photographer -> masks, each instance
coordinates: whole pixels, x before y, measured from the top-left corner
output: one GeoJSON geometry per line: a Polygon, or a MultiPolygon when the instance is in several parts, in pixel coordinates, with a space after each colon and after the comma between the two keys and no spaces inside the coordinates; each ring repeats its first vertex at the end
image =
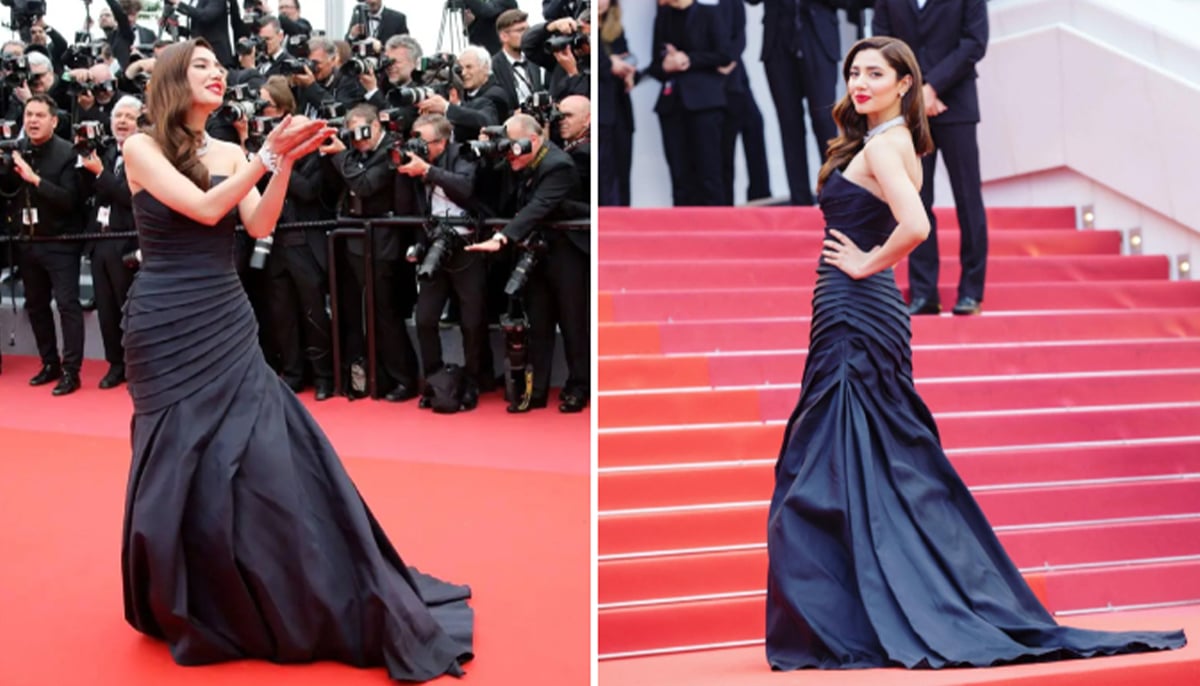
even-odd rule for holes
{"type": "Polygon", "coordinates": [[[290,56],[285,49],[284,45],[285,35],[278,19],[274,17],[268,17],[259,25],[258,32],[261,48],[258,69],[261,75],[265,78],[276,75],[290,75],[285,72],[285,64],[290,56]]]}
{"type": "Polygon", "coordinates": [[[346,40],[352,43],[367,38],[374,38],[384,43],[394,35],[408,34],[407,20],[403,13],[383,7],[383,0],[366,0],[357,4],[352,11],[351,22],[346,35],[346,40]]]}
{"type": "MultiPolygon", "coordinates": [[[[412,312],[416,297],[412,267],[401,258],[405,248],[402,231],[394,228],[381,228],[374,232],[373,255],[376,333],[379,355],[379,383],[382,388],[392,387],[386,394],[387,401],[398,402],[416,397],[419,374],[416,353],[406,329],[406,320],[412,312]]],[[[337,137],[320,149],[322,154],[331,155],[330,164],[345,186],[341,206],[343,215],[359,218],[377,218],[390,216],[394,210],[396,175],[390,157],[391,138],[384,131],[375,107],[364,104],[353,108],[346,116],[346,129],[353,147],[349,148],[337,137]]],[[[346,261],[353,278],[338,284],[343,296],[339,306],[346,320],[346,359],[361,366],[365,357],[364,323],[361,316],[365,283],[364,240],[356,238],[346,241],[346,261]]],[[[362,393],[353,383],[357,372],[351,369],[352,394],[362,393]]]]}
{"type": "Polygon", "coordinates": [[[85,71],[86,79],[81,82],[76,99],[77,109],[75,121],[90,121],[109,122],[117,97],[117,91],[116,82],[108,65],[98,64],[85,71]]]}
{"type": "MultiPolygon", "coordinates": [[[[138,129],[137,121],[142,109],[142,102],[133,96],[125,96],[114,105],[110,121],[115,143],[82,157],[82,168],[89,173],[82,175],[83,194],[94,197],[93,231],[98,233],[135,231],[130,188],[126,180],[123,153],[124,141],[138,129]]],[[[105,356],[110,368],[98,384],[101,389],[114,388],[125,381],[124,353],[121,324],[122,312],[138,261],[136,238],[122,240],[104,239],[91,242],[89,253],[94,283],[96,304],[105,356]]]]}
{"type": "MultiPolygon", "coordinates": [[[[323,103],[332,100],[342,103],[348,107],[361,103],[365,100],[365,90],[358,77],[347,72],[342,66],[334,41],[324,37],[314,37],[308,41],[309,60],[312,64],[311,70],[306,66],[303,72],[292,77],[292,83],[297,88],[300,111],[313,112],[323,103]]],[[[373,78],[374,69],[362,70],[371,73],[373,78]]]]}
{"type": "Polygon", "coordinates": [[[590,101],[585,97],[571,94],[558,105],[561,114],[559,129],[563,145],[563,150],[569,154],[580,176],[580,186],[584,200],[590,202],[590,101]]]}
{"type": "Polygon", "coordinates": [[[112,28],[104,28],[102,20],[101,24],[105,37],[111,48],[114,56],[123,68],[131,63],[130,55],[132,46],[140,44],[152,44],[156,38],[153,31],[137,24],[138,16],[142,10],[141,0],[106,0],[109,9],[111,10],[114,24],[112,28]]]}
{"type": "Polygon", "coordinates": [[[190,18],[190,35],[194,38],[204,38],[209,42],[216,57],[221,64],[230,67],[235,64],[230,42],[230,20],[228,0],[195,0],[193,4],[180,3],[179,0],[164,0],[164,4],[173,7],[175,11],[190,18]]]}
{"type": "MultiPolygon", "coordinates": [[[[509,404],[510,413],[545,407],[548,399],[556,328],[561,329],[566,351],[568,378],[560,394],[559,412],[579,412],[587,405],[590,393],[589,272],[590,231],[543,229],[545,251],[530,273],[523,293],[530,322],[529,354],[533,367],[533,392],[528,406],[509,404]]],[[[472,251],[494,252],[509,244],[521,244],[541,225],[561,220],[588,216],[582,203],[574,202],[580,195],[578,174],[569,156],[548,140],[545,132],[534,118],[518,113],[505,123],[509,140],[530,140],[530,151],[520,155],[508,154],[508,163],[516,178],[516,212],[511,221],[490,239],[465,249],[472,251]]]]}
{"type": "Polygon", "coordinates": [[[49,98],[55,107],[55,117],[58,123],[54,133],[62,138],[71,138],[70,118],[62,114],[61,110],[71,109],[70,97],[57,79],[52,69],[50,58],[38,51],[26,55],[29,68],[29,77],[27,81],[13,89],[12,99],[9,104],[7,118],[20,122],[24,117],[24,106],[34,95],[43,95],[49,98]]]}
{"type": "MultiPolygon", "coordinates": [[[[398,173],[412,178],[416,183],[419,212],[431,220],[424,247],[424,260],[416,273],[421,280],[416,307],[416,323],[424,374],[427,379],[443,367],[439,319],[453,289],[460,309],[466,387],[461,406],[470,410],[477,402],[480,385],[490,386],[492,365],[484,363],[484,356],[489,354],[485,306],[487,270],[483,256],[462,249],[476,240],[476,232],[470,222],[486,216],[489,212],[476,200],[477,163],[466,158],[451,142],[452,126],[443,115],[421,115],[413,125],[414,142],[419,137],[428,153],[426,158],[410,151],[409,161],[397,167],[398,173]]],[[[428,407],[430,390],[427,385],[421,401],[422,407],[428,407]]]]}
{"type": "MultiPolygon", "coordinates": [[[[385,58],[382,64],[385,78],[381,81],[374,75],[368,80],[364,73],[362,82],[366,91],[364,97],[367,102],[382,110],[389,107],[392,92],[400,88],[410,88],[414,86],[413,75],[418,61],[423,56],[420,44],[410,36],[404,35],[390,37],[384,47],[385,58]],[[368,83],[374,83],[373,89],[368,83]]],[[[415,106],[408,106],[414,113],[415,106]]]]}
{"type": "Polygon", "coordinates": [[[290,36],[311,36],[313,32],[311,23],[307,20],[302,18],[300,12],[299,0],[279,0],[278,7],[278,18],[286,34],[290,36]]]}
{"type": "Polygon", "coordinates": [[[468,46],[458,58],[457,63],[461,71],[461,91],[457,86],[452,86],[448,99],[435,93],[418,104],[420,114],[444,114],[455,127],[455,138],[461,142],[476,139],[481,128],[500,123],[499,113],[507,107],[507,97],[490,77],[490,55],[480,46],[468,46]]]}
{"type": "Polygon", "coordinates": [[[52,27],[47,24],[44,16],[39,16],[34,22],[29,32],[27,52],[34,52],[43,51],[50,58],[56,70],[62,68],[63,63],[62,58],[68,47],[68,43],[64,37],[52,27]]]}
{"type": "Polygon", "coordinates": [[[491,59],[493,78],[508,96],[508,105],[504,114],[505,120],[533,93],[543,89],[543,77],[541,67],[525,59],[521,49],[522,37],[528,29],[528,14],[519,10],[510,10],[501,14],[496,21],[497,35],[502,46],[500,50],[494,53],[491,59]]]}
{"type": "MultiPolygon", "coordinates": [[[[25,104],[23,119],[25,138],[13,152],[5,152],[6,163],[0,176],[0,189],[9,199],[6,218],[10,234],[19,232],[26,235],[51,236],[76,232],[79,227],[79,179],[76,167],[77,156],[70,143],[54,135],[58,120],[56,103],[43,92],[31,96],[25,104]]],[[[42,385],[58,379],[53,395],[69,394],[79,388],[79,374],[83,356],[84,330],[79,296],[81,249],[79,243],[33,243],[22,246],[20,268],[26,295],[26,307],[43,365],[41,371],[30,380],[31,385],[42,385]],[[52,297],[57,304],[63,332],[63,350],[60,362],[54,317],[50,305],[52,297]]]]}
{"type": "Polygon", "coordinates": [[[585,9],[580,19],[565,17],[529,28],[522,38],[522,51],[527,59],[547,70],[549,75],[547,79],[548,89],[554,100],[560,100],[570,94],[582,95],[590,98],[590,16],[585,9]]]}

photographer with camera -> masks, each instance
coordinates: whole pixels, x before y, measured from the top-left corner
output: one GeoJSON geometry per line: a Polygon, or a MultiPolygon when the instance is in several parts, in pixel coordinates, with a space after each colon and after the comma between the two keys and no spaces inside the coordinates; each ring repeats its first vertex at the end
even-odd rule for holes
{"type": "Polygon", "coordinates": [[[580,186],[585,200],[590,201],[590,161],[591,157],[590,142],[590,101],[584,96],[572,95],[563,99],[558,108],[561,114],[558,124],[563,150],[569,154],[580,176],[580,186]]]}
{"type": "Polygon", "coordinates": [[[455,138],[459,141],[468,141],[477,138],[480,128],[500,123],[499,113],[507,107],[507,97],[502,89],[496,85],[490,74],[491,62],[490,55],[480,46],[469,46],[458,56],[457,65],[461,73],[461,90],[458,84],[451,85],[448,97],[433,93],[416,105],[421,114],[443,114],[455,128],[455,138]]]}
{"type": "Polygon", "coordinates": [[[153,31],[137,24],[138,16],[143,8],[140,0],[105,0],[112,13],[113,23],[112,28],[105,28],[103,20],[100,25],[115,57],[122,68],[131,64],[131,47],[140,44],[152,44],[156,37],[153,31]]]}
{"type": "MultiPolygon", "coordinates": [[[[410,253],[410,259],[420,263],[416,274],[420,282],[415,318],[424,374],[427,379],[443,368],[440,328],[440,316],[453,291],[459,303],[466,389],[461,399],[462,409],[472,409],[476,405],[480,386],[490,388],[492,365],[485,363],[484,356],[492,354],[488,345],[485,302],[487,269],[483,256],[462,249],[477,239],[474,222],[488,215],[489,211],[478,200],[475,192],[478,164],[462,154],[458,146],[451,145],[453,127],[444,115],[428,114],[418,118],[412,127],[414,136],[406,145],[407,161],[397,166],[397,172],[414,180],[420,213],[430,219],[425,238],[410,253]]],[[[422,396],[421,407],[429,407],[431,390],[427,384],[422,396]]]]}
{"type": "MultiPolygon", "coordinates": [[[[419,373],[416,352],[407,333],[406,324],[416,302],[415,281],[412,266],[402,259],[406,247],[403,229],[381,228],[374,232],[373,255],[376,335],[378,342],[380,388],[389,388],[385,399],[397,403],[417,396],[419,373]]],[[[343,215],[358,218],[378,218],[390,216],[394,212],[396,175],[391,158],[392,140],[381,125],[378,109],[362,103],[350,110],[346,117],[346,133],[351,146],[349,150],[339,137],[333,139],[319,151],[332,156],[329,161],[344,186],[340,209],[343,215]]],[[[346,240],[346,262],[352,277],[338,284],[342,297],[338,307],[344,314],[346,334],[345,359],[350,360],[351,395],[361,395],[365,389],[360,385],[366,350],[362,314],[365,283],[364,239],[354,238],[346,240]]]]}
{"type": "Polygon", "coordinates": [[[290,36],[311,36],[313,32],[312,24],[307,20],[301,17],[299,0],[278,0],[278,17],[285,33],[290,36]]]}
{"type": "Polygon", "coordinates": [[[498,17],[495,25],[501,48],[493,54],[491,60],[493,77],[498,85],[503,89],[508,97],[508,106],[504,115],[505,120],[533,93],[543,89],[543,77],[541,67],[525,58],[521,50],[522,37],[528,29],[528,14],[520,10],[507,10],[498,17]]]}
{"type": "Polygon", "coordinates": [[[274,17],[266,17],[259,25],[257,34],[260,41],[261,50],[258,51],[258,69],[261,75],[265,78],[275,75],[291,76],[287,73],[287,66],[291,57],[284,47],[285,35],[278,19],[274,17]]]}
{"type": "MultiPolygon", "coordinates": [[[[545,407],[548,401],[556,328],[562,331],[569,376],[560,393],[559,412],[579,412],[587,406],[590,393],[590,324],[589,320],[590,258],[590,231],[539,229],[540,225],[559,220],[588,217],[586,205],[578,201],[581,196],[578,173],[569,156],[547,139],[546,132],[532,116],[517,113],[505,123],[507,138],[521,146],[511,148],[507,155],[508,164],[514,175],[516,191],[513,219],[490,239],[465,248],[469,251],[495,252],[507,245],[520,245],[537,232],[543,236],[545,253],[538,258],[529,275],[523,291],[530,327],[529,354],[533,368],[533,389],[528,404],[519,404],[511,397],[508,411],[516,412],[545,407]]],[[[501,215],[507,215],[513,208],[500,208],[501,215]]]]}
{"type": "Polygon", "coordinates": [[[322,104],[331,100],[350,106],[363,103],[366,93],[358,74],[370,73],[374,77],[375,67],[373,58],[355,57],[349,67],[342,65],[334,40],[318,36],[307,42],[310,67],[306,65],[303,71],[291,77],[293,86],[297,89],[300,111],[313,112],[322,104]]]}
{"type": "Polygon", "coordinates": [[[405,14],[398,11],[383,7],[383,0],[365,0],[356,4],[352,10],[350,24],[346,36],[347,41],[353,43],[366,38],[373,38],[383,43],[393,36],[409,33],[405,14]]]}
{"type": "Polygon", "coordinates": [[[90,121],[109,122],[118,94],[116,82],[109,66],[102,63],[83,71],[85,78],[75,86],[77,108],[74,121],[90,121]]]}
{"type": "MultiPolygon", "coordinates": [[[[77,232],[80,226],[79,177],[76,168],[77,154],[69,142],[55,135],[58,119],[56,103],[45,93],[31,95],[25,104],[23,119],[25,138],[0,152],[0,189],[8,199],[6,220],[10,232],[33,236],[51,236],[77,232]]],[[[82,312],[79,298],[81,247],[78,243],[33,243],[21,246],[20,269],[26,293],[26,306],[43,366],[29,384],[42,385],[58,379],[53,395],[69,394],[79,388],[79,374],[83,357],[84,335],[82,312]],[[52,298],[57,303],[63,334],[63,349],[60,361],[55,323],[50,303],[52,298]]]]}
{"type": "MultiPolygon", "coordinates": [[[[111,122],[113,145],[79,151],[83,169],[90,173],[81,175],[83,193],[94,198],[94,213],[91,217],[92,231],[99,233],[135,231],[131,192],[126,178],[123,154],[124,141],[139,130],[137,122],[142,110],[142,102],[134,96],[124,96],[112,107],[111,122]]],[[[122,311],[136,269],[140,263],[136,238],[122,240],[104,239],[93,241],[88,248],[92,271],[97,311],[105,356],[110,368],[98,384],[101,389],[114,388],[125,381],[124,353],[121,324],[122,311]]]]}
{"type": "Polygon", "coordinates": [[[12,95],[6,111],[6,118],[15,121],[23,121],[25,104],[35,95],[45,95],[55,104],[55,116],[58,122],[55,134],[62,138],[71,138],[70,119],[61,112],[71,108],[70,96],[55,76],[50,58],[40,52],[34,52],[24,55],[28,65],[28,78],[13,88],[12,95]]]}
{"type": "Polygon", "coordinates": [[[590,5],[585,3],[582,7],[578,18],[565,17],[528,28],[522,39],[521,49],[526,58],[545,69],[549,75],[546,81],[551,96],[557,101],[571,94],[583,95],[590,98],[590,5]]]}
{"type": "MultiPolygon", "coordinates": [[[[411,88],[417,85],[413,81],[415,68],[422,55],[421,45],[409,35],[398,35],[389,38],[384,47],[384,58],[380,64],[384,78],[380,79],[373,75],[369,80],[365,73],[360,79],[366,91],[364,95],[365,101],[382,110],[391,107],[397,98],[392,94],[402,88],[411,88]]],[[[416,108],[414,104],[402,106],[409,109],[415,116],[416,108]]]]}

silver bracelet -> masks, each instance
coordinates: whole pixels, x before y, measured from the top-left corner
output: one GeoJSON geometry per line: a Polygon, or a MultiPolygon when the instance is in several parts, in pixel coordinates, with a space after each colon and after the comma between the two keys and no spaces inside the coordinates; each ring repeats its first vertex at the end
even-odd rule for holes
{"type": "Polygon", "coordinates": [[[268,172],[273,174],[278,171],[279,157],[265,145],[257,153],[258,157],[268,172]]]}

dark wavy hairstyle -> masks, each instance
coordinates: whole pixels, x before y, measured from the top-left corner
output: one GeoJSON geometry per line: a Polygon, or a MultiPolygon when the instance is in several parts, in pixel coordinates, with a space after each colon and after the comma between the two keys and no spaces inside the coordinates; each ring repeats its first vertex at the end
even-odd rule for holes
{"type": "MultiPolygon", "coordinates": [[[[861,39],[851,47],[843,62],[843,78],[848,83],[851,68],[856,55],[864,50],[877,49],[896,72],[898,81],[907,76],[912,76],[912,84],[903,97],[901,103],[901,112],[911,133],[916,153],[923,156],[933,151],[933,143],[926,114],[922,91],[923,79],[917,59],[907,44],[899,39],[883,36],[861,39]]],[[[818,191],[835,169],[843,170],[864,146],[864,139],[868,128],[866,116],[856,112],[851,94],[847,88],[847,92],[833,109],[833,117],[839,129],[839,136],[828,142],[826,161],[819,172],[818,191]]]]}
{"type": "Polygon", "coordinates": [[[147,114],[149,125],[146,131],[157,144],[168,161],[204,191],[210,187],[210,173],[197,154],[197,149],[204,131],[192,131],[187,128],[187,119],[193,100],[188,72],[195,49],[200,46],[211,50],[210,44],[205,39],[195,39],[171,45],[158,56],[147,90],[147,114]]]}

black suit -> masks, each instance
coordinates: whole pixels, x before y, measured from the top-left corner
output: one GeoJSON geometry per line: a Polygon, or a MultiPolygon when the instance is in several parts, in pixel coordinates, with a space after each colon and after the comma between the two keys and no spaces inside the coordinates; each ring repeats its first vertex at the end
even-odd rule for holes
{"type": "Polygon", "coordinates": [[[543,90],[543,78],[542,69],[537,64],[526,59],[522,55],[526,76],[520,78],[516,75],[512,64],[503,52],[496,52],[492,57],[492,79],[496,86],[503,90],[507,100],[506,110],[502,114],[501,121],[505,120],[523,103],[518,95],[517,84],[517,78],[528,79],[528,89],[531,94],[543,90]]]}
{"type": "Polygon", "coordinates": [[[824,160],[828,141],[838,134],[832,116],[841,52],[836,8],[847,4],[845,0],[747,0],[749,4],[764,4],[762,59],[778,117],[785,164],[792,203],[796,205],[813,205],[813,197],[808,165],[807,127],[803,124],[806,100],[820,157],[824,160]]]}
{"type": "MultiPolygon", "coordinates": [[[[124,263],[124,256],[137,249],[137,238],[124,239],[100,239],[91,243],[89,250],[95,293],[95,299],[106,361],[114,368],[124,369],[124,353],[121,324],[122,312],[134,274],[124,263]]],[[[101,158],[104,167],[98,177],[85,170],[80,171],[84,194],[93,196],[95,200],[94,213],[91,218],[92,231],[98,233],[135,231],[132,207],[132,195],[127,181],[123,162],[118,165],[119,152],[115,146],[102,151],[101,158]],[[107,213],[107,222],[102,221],[107,213]]]]}
{"type": "Polygon", "coordinates": [[[345,74],[338,68],[325,82],[315,81],[310,85],[298,89],[298,113],[305,113],[311,112],[313,117],[317,112],[317,108],[326,101],[332,100],[342,103],[349,109],[355,105],[365,101],[365,90],[357,77],[345,74]]]}
{"type": "Polygon", "coordinates": [[[128,17],[121,8],[118,0],[106,0],[107,4],[113,15],[116,25],[114,30],[105,32],[114,56],[123,68],[129,65],[132,46],[138,44],[154,44],[156,37],[153,32],[147,28],[130,24],[128,17]]]}
{"type": "MultiPolygon", "coordinates": [[[[63,333],[62,368],[78,376],[83,356],[84,332],[79,293],[81,247],[80,243],[35,243],[21,247],[21,270],[26,296],[26,307],[43,364],[59,367],[60,362],[55,324],[50,304],[52,297],[58,307],[63,333]]],[[[9,199],[6,218],[11,231],[42,236],[51,236],[79,232],[81,228],[80,180],[75,166],[77,157],[72,145],[62,138],[54,136],[37,148],[26,138],[22,144],[22,155],[42,180],[36,188],[21,180],[13,170],[0,174],[0,188],[9,199]],[[36,224],[26,224],[23,213],[26,207],[35,208],[37,215],[36,224]]]]}
{"type": "MultiPolygon", "coordinates": [[[[590,388],[590,297],[590,231],[547,229],[542,231],[548,248],[530,275],[524,292],[530,323],[529,355],[533,369],[533,399],[541,401],[548,397],[556,328],[562,330],[569,376],[563,388],[587,398],[590,388]]],[[[552,143],[546,142],[546,156],[517,173],[516,213],[502,232],[513,243],[519,242],[542,224],[575,217],[570,208],[577,205],[579,177],[574,164],[568,155],[552,143]]]]}
{"type": "MultiPolygon", "coordinates": [[[[361,35],[357,38],[351,38],[350,34],[353,24],[347,29],[346,40],[353,42],[368,37],[377,38],[381,43],[385,43],[391,36],[409,33],[406,18],[403,13],[384,7],[381,11],[381,19],[377,22],[368,22],[366,29],[367,33],[365,36],[361,35]],[[371,24],[375,24],[375,30],[371,31],[371,24]]],[[[351,21],[355,20],[352,15],[351,21]]]]}
{"type": "Polygon", "coordinates": [[[231,28],[227,0],[197,0],[193,6],[179,4],[179,11],[190,18],[190,35],[194,38],[205,38],[212,46],[213,52],[222,65],[229,67],[236,65],[231,47],[230,36],[231,28]]]}
{"type": "Polygon", "coordinates": [[[546,70],[547,75],[544,80],[546,84],[546,89],[554,100],[558,101],[572,94],[582,95],[590,98],[590,57],[577,58],[578,73],[571,77],[559,64],[553,54],[546,51],[545,44],[552,34],[546,30],[546,24],[537,24],[529,28],[522,37],[521,49],[525,59],[534,63],[546,70]]]}
{"type": "Polygon", "coordinates": [[[734,201],[734,179],[736,142],[740,135],[749,181],[746,200],[755,200],[770,196],[770,185],[763,120],[761,113],[755,101],[743,59],[746,43],[745,25],[746,21],[744,0],[721,0],[721,7],[725,12],[725,21],[731,36],[731,52],[737,61],[734,70],[726,77],[727,106],[722,138],[723,176],[726,204],[732,205],[734,201]]]}
{"type": "Polygon", "coordinates": [[[663,84],[655,108],[659,116],[665,155],[671,175],[674,206],[717,205],[723,201],[722,160],[719,151],[725,115],[725,76],[717,70],[732,61],[728,27],[724,25],[720,8],[694,4],[683,10],[660,5],[655,18],[653,47],[648,72],[663,84]],[[667,73],[662,65],[668,43],[689,56],[690,66],[687,71],[667,73]],[[718,154],[712,154],[713,147],[718,149],[718,154]]]}
{"type": "Polygon", "coordinates": [[[476,18],[467,29],[467,38],[469,43],[484,47],[490,53],[495,53],[500,50],[501,45],[496,27],[496,21],[499,15],[508,10],[518,8],[516,0],[466,0],[467,7],[476,18]]]}
{"type": "Polygon", "coordinates": [[[624,81],[613,75],[611,55],[626,55],[629,51],[623,31],[611,44],[602,44],[598,60],[598,83],[597,106],[599,133],[599,156],[598,205],[628,206],[630,202],[630,180],[634,124],[632,102],[624,81]]]}
{"type": "Polygon", "coordinates": [[[461,142],[476,140],[482,127],[501,124],[500,112],[507,106],[508,100],[502,89],[495,85],[490,76],[488,81],[473,93],[463,95],[461,105],[448,105],[445,116],[454,127],[454,136],[456,141],[461,142]]]}
{"type": "MultiPolygon", "coordinates": [[[[982,195],[976,127],[980,117],[977,94],[975,64],[985,55],[988,38],[988,21],[985,0],[928,0],[923,10],[919,10],[915,0],[881,0],[876,3],[872,28],[874,34],[892,36],[907,42],[917,56],[924,77],[947,108],[945,112],[928,120],[936,150],[940,151],[951,183],[961,234],[960,256],[962,267],[957,297],[983,300],[987,255],[987,227],[982,195]]],[[[924,181],[921,194],[931,226],[929,238],[910,254],[909,282],[912,299],[924,298],[931,303],[938,302],[939,257],[936,234],[937,224],[932,210],[936,153],[923,157],[924,181]]]]}

